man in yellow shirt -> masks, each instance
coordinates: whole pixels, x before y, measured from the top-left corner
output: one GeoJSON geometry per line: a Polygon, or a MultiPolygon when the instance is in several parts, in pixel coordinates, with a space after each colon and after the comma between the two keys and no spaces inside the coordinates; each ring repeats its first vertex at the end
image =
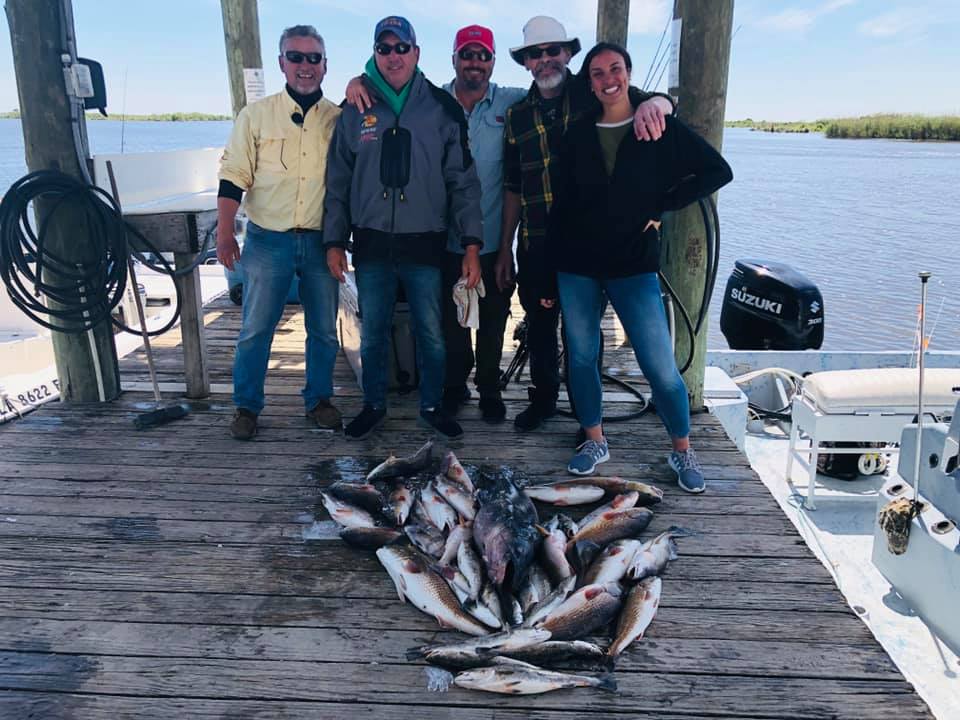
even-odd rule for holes
{"type": "Polygon", "coordinates": [[[239,259],[245,271],[242,324],[236,347],[233,376],[235,413],[229,429],[234,439],[249,440],[257,433],[257,418],[264,405],[264,384],[274,332],[280,319],[294,274],[299,276],[299,293],[305,316],[306,336],[306,382],[302,392],[307,418],[321,428],[341,429],[341,414],[331,402],[333,368],[339,348],[336,327],[340,284],[328,272],[321,234],[327,153],[340,109],[322,96],[321,84],[327,69],[324,41],[313,26],[299,25],[285,29],[281,37],[279,63],[287,82],[284,90],[245,107],[238,115],[222,159],[219,176],[217,250],[218,260],[231,270],[239,259]],[[243,195],[248,222],[242,256],[235,237],[234,222],[243,195]]]}

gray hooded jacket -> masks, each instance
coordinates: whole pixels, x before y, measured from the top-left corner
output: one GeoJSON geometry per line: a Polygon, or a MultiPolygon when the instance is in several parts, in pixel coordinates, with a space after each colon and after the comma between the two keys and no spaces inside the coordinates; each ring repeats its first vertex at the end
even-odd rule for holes
{"type": "Polygon", "coordinates": [[[434,265],[442,263],[449,229],[456,233],[464,247],[482,242],[481,187],[467,141],[467,128],[461,107],[448,93],[430,84],[419,71],[414,75],[406,104],[398,117],[383,100],[376,98],[372,107],[362,114],[353,106],[345,106],[336,126],[328,157],[323,229],[325,246],[345,247],[352,231],[354,265],[368,260],[395,259],[434,265]]]}

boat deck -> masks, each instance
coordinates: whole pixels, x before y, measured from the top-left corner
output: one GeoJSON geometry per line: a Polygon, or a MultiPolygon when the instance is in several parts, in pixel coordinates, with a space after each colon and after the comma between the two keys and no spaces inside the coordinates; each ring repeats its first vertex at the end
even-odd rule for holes
{"type": "MultiPolygon", "coordinates": [[[[395,397],[383,431],[360,443],[308,427],[299,397],[303,363],[302,315],[290,305],[275,340],[261,431],[253,443],[239,443],[228,437],[230,369],[240,310],[221,298],[206,309],[215,393],[180,421],[138,433],[132,417],[150,407],[150,394],[138,389],[105,406],[51,404],[0,430],[0,718],[345,718],[490,719],[642,718],[930,718],[930,712],[853,611],[713,416],[695,415],[692,436],[710,478],[707,494],[692,497],[678,490],[664,459],[670,445],[656,417],[607,425],[613,458],[603,471],[651,481],[666,491],[650,533],[678,524],[698,533],[680,541],[681,556],[664,575],[662,605],[646,637],[627,651],[617,666],[618,695],[580,688],[533,697],[505,697],[452,688],[448,693],[427,692],[424,665],[404,659],[405,648],[445,637],[433,620],[398,600],[392,583],[372,554],[350,549],[330,530],[317,490],[341,478],[358,478],[390,452],[409,454],[424,442],[426,433],[415,427],[416,396],[395,397]]],[[[528,436],[481,422],[475,401],[460,414],[467,436],[450,445],[465,464],[511,464],[537,479],[562,477],[577,425],[560,417],[528,436]]],[[[339,403],[349,418],[362,406],[359,390],[342,356],[335,371],[339,403]]],[[[180,383],[182,360],[174,333],[158,343],[162,380],[180,383]]],[[[147,378],[142,351],[122,361],[124,383],[142,389],[147,378]]],[[[524,387],[513,384],[507,398],[510,418],[523,406],[524,387]]],[[[611,414],[635,408],[626,395],[607,400],[611,414]]],[[[627,349],[608,351],[608,364],[632,366],[627,349]]],[[[608,349],[617,341],[610,322],[608,349]]]]}

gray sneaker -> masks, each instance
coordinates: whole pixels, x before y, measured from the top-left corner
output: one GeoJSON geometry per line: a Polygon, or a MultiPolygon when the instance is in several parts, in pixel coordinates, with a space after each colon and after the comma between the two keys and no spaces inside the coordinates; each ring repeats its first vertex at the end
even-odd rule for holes
{"type": "Polygon", "coordinates": [[[702,469],[694,451],[692,447],[684,452],[672,451],[668,457],[668,464],[678,475],[678,485],[684,490],[690,493],[703,493],[706,487],[702,469]]]}
{"type": "Polygon", "coordinates": [[[608,444],[606,440],[599,441],[587,440],[577,448],[577,452],[568,464],[567,469],[569,473],[583,476],[592,474],[595,470],[597,465],[609,460],[608,444]]]}

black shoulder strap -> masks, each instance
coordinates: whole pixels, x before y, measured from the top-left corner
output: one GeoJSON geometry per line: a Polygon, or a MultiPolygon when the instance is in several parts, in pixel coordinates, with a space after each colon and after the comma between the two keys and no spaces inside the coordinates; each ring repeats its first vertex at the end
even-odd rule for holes
{"type": "Polygon", "coordinates": [[[469,147],[467,122],[462,107],[452,95],[442,88],[436,86],[424,77],[424,81],[434,98],[441,106],[447,115],[457,122],[460,130],[460,139],[464,160],[463,169],[465,170],[473,164],[473,159],[469,147]]]}

